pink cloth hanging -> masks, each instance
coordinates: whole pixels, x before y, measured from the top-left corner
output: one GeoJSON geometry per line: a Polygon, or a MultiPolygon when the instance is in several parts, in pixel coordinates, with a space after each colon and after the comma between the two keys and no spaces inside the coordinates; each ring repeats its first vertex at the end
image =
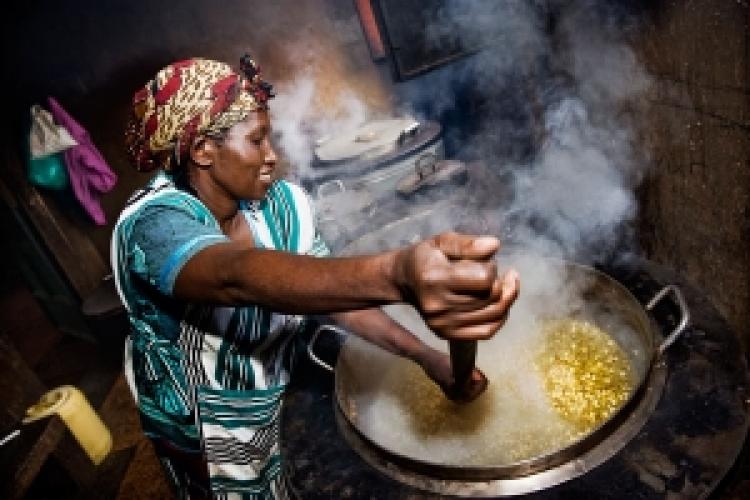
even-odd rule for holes
{"type": "Polygon", "coordinates": [[[101,194],[108,192],[112,189],[117,181],[117,177],[93,143],[87,131],[74,119],[69,115],[53,97],[48,97],[47,103],[56,123],[64,127],[78,144],[64,151],[64,159],[68,172],[71,186],[76,197],[86,211],[97,225],[106,225],[106,218],[99,201],[101,194]]]}

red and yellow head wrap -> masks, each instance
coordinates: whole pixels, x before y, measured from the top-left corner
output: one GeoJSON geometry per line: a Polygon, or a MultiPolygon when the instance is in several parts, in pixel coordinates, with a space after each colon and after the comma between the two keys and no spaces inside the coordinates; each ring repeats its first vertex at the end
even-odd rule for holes
{"type": "Polygon", "coordinates": [[[227,63],[197,58],[176,62],[160,70],[155,77],[134,95],[132,113],[126,132],[126,145],[131,162],[140,171],[148,171],[158,168],[173,170],[188,151],[197,135],[216,135],[245,119],[251,111],[265,109],[268,100],[273,96],[271,85],[261,79],[259,66],[246,54],[240,61],[241,74],[237,74],[227,63]]]}

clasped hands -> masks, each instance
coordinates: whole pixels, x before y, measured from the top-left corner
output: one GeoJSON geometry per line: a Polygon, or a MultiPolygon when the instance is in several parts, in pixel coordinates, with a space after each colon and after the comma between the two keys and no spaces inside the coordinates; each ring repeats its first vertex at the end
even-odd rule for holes
{"type": "MultiPolygon", "coordinates": [[[[493,336],[505,323],[509,310],[519,293],[519,273],[511,269],[499,276],[494,257],[501,243],[494,237],[465,235],[448,232],[420,242],[402,250],[398,260],[397,274],[404,296],[416,307],[431,330],[440,337],[447,340],[485,340],[493,336]]],[[[441,386],[445,393],[455,399],[455,394],[461,394],[460,399],[466,401],[474,399],[483,392],[487,384],[486,378],[480,370],[475,369],[468,387],[455,389],[449,356],[426,346],[416,360],[433,380],[441,386]]]]}

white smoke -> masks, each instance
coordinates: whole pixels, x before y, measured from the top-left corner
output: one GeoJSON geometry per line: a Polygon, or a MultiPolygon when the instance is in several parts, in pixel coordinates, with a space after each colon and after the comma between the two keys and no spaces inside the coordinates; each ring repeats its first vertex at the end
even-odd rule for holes
{"type": "Polygon", "coordinates": [[[622,30],[592,9],[588,2],[579,2],[576,7],[563,10],[558,27],[558,44],[564,49],[556,51],[560,64],[566,64],[571,82],[548,103],[544,117],[544,139],[529,169],[515,169],[516,195],[512,210],[525,213],[535,223],[535,228],[527,233],[535,237],[523,243],[531,245],[540,239],[548,248],[552,245],[560,256],[586,261],[597,261],[610,254],[627,252],[632,242],[623,237],[637,214],[637,202],[634,191],[647,165],[646,155],[638,147],[637,131],[632,120],[634,111],[650,84],[650,78],[624,40],[622,30]]]}
{"type": "MultiPolygon", "coordinates": [[[[483,47],[479,53],[402,84],[397,89],[400,99],[434,119],[451,113],[470,117],[457,128],[469,128],[453,151],[456,156],[481,161],[492,174],[469,186],[462,201],[446,207],[445,191],[434,197],[435,207],[421,215],[414,214],[357,240],[353,253],[364,253],[414,241],[414,236],[427,236],[441,225],[493,233],[513,244],[499,255],[498,266],[501,272],[511,266],[520,271],[521,293],[510,312],[508,322],[492,339],[479,343],[477,363],[490,379],[487,395],[500,402],[481,419],[484,424],[498,426],[496,434],[474,429],[467,435],[414,439],[415,432],[393,432],[402,424],[407,430],[415,399],[393,398],[379,387],[358,401],[360,424],[378,436],[377,442],[391,442],[393,449],[417,449],[421,457],[437,460],[468,462],[470,450],[488,451],[487,442],[506,444],[500,437],[522,430],[522,437],[507,444],[523,443],[549,429],[554,416],[540,411],[520,416],[504,413],[537,400],[526,382],[533,379],[535,354],[541,341],[541,320],[584,315],[609,332],[635,360],[637,352],[618,312],[600,301],[599,274],[581,266],[563,264],[570,259],[591,264],[631,251],[630,226],[637,214],[636,189],[649,161],[639,146],[637,123],[639,108],[651,80],[627,42],[628,18],[607,8],[606,3],[581,0],[567,2],[520,0],[493,1],[455,0],[446,4],[427,31],[434,44],[456,33],[464,34],[467,44],[483,47]],[[519,375],[518,392],[505,404],[513,378],[519,375]],[[382,422],[388,422],[387,433],[377,434],[382,422]],[[466,92],[471,99],[463,99],[457,92],[466,92]],[[460,106],[473,106],[475,115],[460,106]]],[[[425,342],[445,350],[447,346],[423,327],[425,342]]],[[[369,377],[366,382],[378,385],[388,377],[369,377]]],[[[394,384],[394,395],[410,384],[394,384]]],[[[369,374],[378,372],[377,365],[368,365],[369,374]]],[[[414,331],[420,331],[419,325],[405,325],[414,331]]]]}
{"type": "Polygon", "coordinates": [[[310,136],[303,130],[303,121],[311,108],[311,101],[314,95],[314,83],[312,79],[301,77],[292,84],[279,90],[270,109],[274,132],[277,138],[276,144],[295,171],[308,168],[312,160],[313,152],[310,136]]]}
{"type": "Polygon", "coordinates": [[[337,108],[334,112],[321,107],[319,101],[319,88],[315,79],[310,73],[302,73],[297,78],[278,87],[276,96],[270,108],[276,139],[275,143],[286,160],[290,163],[291,168],[290,177],[295,178],[304,177],[311,173],[316,143],[343,131],[351,130],[366,122],[371,114],[364,103],[350,90],[344,88],[338,96],[337,108]]]}
{"type": "Polygon", "coordinates": [[[500,191],[481,193],[483,218],[490,220],[495,232],[509,237],[518,245],[560,257],[592,262],[632,249],[631,224],[638,212],[634,191],[648,164],[646,154],[639,146],[636,124],[640,105],[652,81],[626,40],[633,25],[631,17],[604,2],[578,1],[570,2],[511,0],[493,2],[477,0],[448,1],[427,30],[429,40],[437,44],[458,32],[466,47],[482,47],[479,53],[402,87],[401,96],[424,107],[427,102],[434,115],[458,106],[456,93],[468,89],[480,113],[468,121],[474,132],[461,139],[457,155],[481,161],[496,173],[505,185],[500,191]]]}
{"type": "Polygon", "coordinates": [[[607,245],[621,241],[617,234],[622,223],[631,220],[636,214],[636,203],[627,168],[632,160],[628,143],[622,143],[622,130],[601,128],[592,124],[584,101],[579,98],[567,97],[549,109],[545,115],[546,137],[532,164],[513,171],[515,198],[510,207],[503,207],[503,216],[519,225],[514,234],[518,243],[550,254],[587,260],[599,258],[608,250],[607,245]]]}
{"type": "MultiPolygon", "coordinates": [[[[652,81],[628,43],[629,32],[637,23],[607,2],[538,0],[453,0],[434,13],[433,22],[425,27],[428,44],[438,45],[457,36],[466,47],[479,50],[475,54],[395,86],[398,113],[440,120],[445,112],[469,116],[468,123],[447,130],[446,141],[459,134],[453,148],[453,157],[480,161],[496,174],[497,178],[472,187],[471,202],[454,207],[447,218],[420,225],[420,237],[435,228],[454,227],[479,230],[492,232],[538,252],[590,263],[632,250],[632,222],[638,213],[634,192],[649,162],[637,136],[638,111],[652,81]],[[469,115],[459,92],[468,94],[477,114],[469,115]]],[[[342,78],[334,90],[320,82],[319,68],[322,56],[310,50],[300,50],[298,78],[279,86],[271,109],[279,150],[292,165],[291,177],[313,176],[312,165],[316,141],[348,131],[376,116],[342,78]],[[336,109],[320,105],[321,94],[335,95],[336,109]]],[[[415,229],[405,222],[402,234],[385,235],[383,241],[414,241],[415,229]]],[[[444,203],[443,192],[434,200],[444,203]]]]}

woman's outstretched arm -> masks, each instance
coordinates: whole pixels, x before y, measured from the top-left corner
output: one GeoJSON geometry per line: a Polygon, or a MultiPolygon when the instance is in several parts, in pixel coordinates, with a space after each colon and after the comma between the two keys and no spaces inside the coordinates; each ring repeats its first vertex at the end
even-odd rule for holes
{"type": "Polygon", "coordinates": [[[433,331],[445,338],[462,339],[484,339],[493,335],[504,318],[517,290],[517,280],[504,280],[497,276],[496,266],[490,258],[496,251],[500,243],[493,237],[475,237],[450,233],[446,233],[404,248],[372,256],[325,259],[255,248],[244,242],[231,242],[212,245],[195,254],[181,269],[175,282],[174,295],[187,301],[234,305],[246,303],[260,304],[281,312],[296,313],[327,313],[363,309],[392,302],[409,302],[417,308],[433,331]]]}

